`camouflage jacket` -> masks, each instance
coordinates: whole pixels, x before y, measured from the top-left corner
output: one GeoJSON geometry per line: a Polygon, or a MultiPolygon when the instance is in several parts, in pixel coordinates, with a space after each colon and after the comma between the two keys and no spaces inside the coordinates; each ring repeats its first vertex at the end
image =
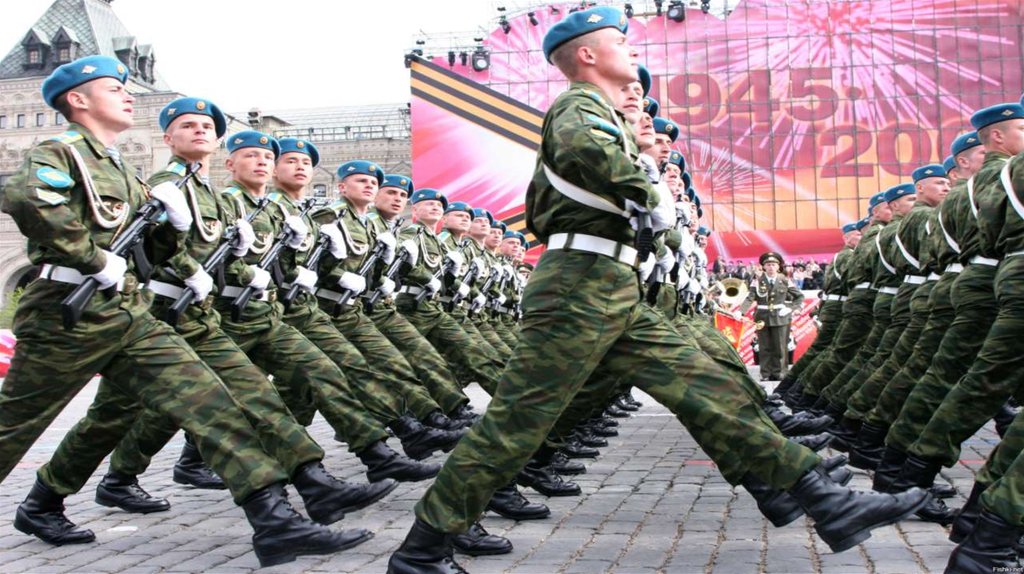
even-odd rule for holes
{"type": "Polygon", "coordinates": [[[1019,154],[1011,160],[1006,168],[1011,185],[1009,189],[1004,189],[1011,207],[1006,209],[1005,220],[999,239],[999,245],[1004,255],[1024,251],[1024,154],[1019,154]]]}
{"type": "Polygon", "coordinates": [[[1005,253],[1005,248],[1000,240],[1006,220],[1008,202],[1006,192],[1000,178],[1003,168],[1010,159],[1008,155],[997,152],[987,152],[982,167],[974,177],[974,199],[977,206],[976,221],[978,228],[977,241],[978,253],[984,257],[1000,259],[1005,253]]]}
{"type": "Polygon", "coordinates": [[[928,239],[931,229],[929,222],[934,208],[921,201],[917,201],[912,209],[900,222],[892,240],[892,250],[893,258],[890,262],[896,267],[898,274],[906,276],[928,276],[934,269],[934,263],[928,245],[928,239]]]}

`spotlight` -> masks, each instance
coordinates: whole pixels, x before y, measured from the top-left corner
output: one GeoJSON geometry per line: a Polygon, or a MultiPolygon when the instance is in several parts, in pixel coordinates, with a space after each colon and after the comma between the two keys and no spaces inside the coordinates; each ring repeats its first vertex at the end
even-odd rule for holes
{"type": "Polygon", "coordinates": [[[459,56],[461,65],[464,66],[468,65],[469,56],[467,52],[463,51],[459,53],[459,56]]]}
{"type": "Polygon", "coordinates": [[[536,26],[540,23],[539,22],[536,16],[535,12],[531,11],[532,12],[528,12],[529,21],[531,25],[536,26]]]}
{"type": "Polygon", "coordinates": [[[550,8],[550,12],[553,16],[554,15],[560,14],[560,9],[554,6],[549,6],[550,8]]]}
{"type": "Polygon", "coordinates": [[[499,20],[499,24],[506,35],[510,33],[512,27],[511,26],[506,17],[502,15],[499,20]]]}
{"type": "Polygon", "coordinates": [[[631,3],[626,3],[624,6],[624,12],[626,17],[630,19],[634,17],[634,11],[633,7],[631,3]]]}
{"type": "Polygon", "coordinates": [[[663,7],[664,1],[662,0],[655,0],[656,14],[656,16],[661,16],[662,14],[663,7]]]}
{"type": "Polygon", "coordinates": [[[702,0],[700,6],[701,11],[705,14],[709,13],[710,9],[710,4],[709,0],[702,0]]]}
{"type": "Polygon", "coordinates": [[[453,68],[456,60],[456,53],[453,51],[449,51],[447,55],[447,57],[450,68],[453,68]]]}
{"type": "Polygon", "coordinates": [[[667,11],[667,15],[668,19],[678,22],[684,21],[686,16],[686,9],[681,0],[672,0],[667,11]]]}
{"type": "Polygon", "coordinates": [[[472,66],[474,71],[481,72],[486,71],[490,65],[490,57],[489,53],[485,48],[481,46],[474,51],[472,58],[472,66]]]}

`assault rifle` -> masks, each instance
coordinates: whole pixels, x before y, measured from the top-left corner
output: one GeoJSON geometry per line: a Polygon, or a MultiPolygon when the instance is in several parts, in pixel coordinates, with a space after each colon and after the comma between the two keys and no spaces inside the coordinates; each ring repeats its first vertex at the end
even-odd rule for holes
{"type": "MultiPolygon", "coordinates": [[[[328,252],[331,241],[329,237],[320,232],[316,245],[307,258],[305,262],[305,267],[313,272],[317,272],[320,262],[324,254],[328,252]]],[[[298,296],[301,286],[293,284],[288,290],[282,298],[281,301],[285,309],[288,310],[296,297],[298,296]]],[[[345,214],[348,208],[343,208],[340,213],[338,219],[341,219],[345,214]]]]}
{"type": "MultiPolygon", "coordinates": [[[[374,305],[384,296],[383,283],[385,279],[394,281],[398,275],[402,265],[409,259],[410,253],[403,247],[398,250],[394,260],[385,270],[381,276],[381,283],[366,300],[365,305],[367,313],[372,312],[374,305]]],[[[417,239],[422,234],[424,227],[418,227],[416,234],[417,239]]],[[[400,226],[403,219],[401,217],[391,229],[396,229],[400,226]]]]}
{"type": "MultiPolygon", "coordinates": [[[[443,263],[438,270],[432,277],[430,282],[436,280],[441,281],[445,273],[449,273],[457,277],[458,270],[454,266],[449,258],[445,258],[443,263]]],[[[425,285],[422,290],[416,297],[415,302],[416,308],[431,294],[425,285]]],[[[462,255],[468,246],[471,239],[465,238],[456,251],[462,255]]]]}
{"type": "MultiPolygon", "coordinates": [[[[365,277],[381,257],[386,249],[386,244],[378,240],[375,243],[370,253],[364,260],[355,273],[365,278],[365,277]]],[[[343,290],[332,311],[332,316],[336,317],[340,315],[343,308],[356,293],[351,289],[343,290]]]]}

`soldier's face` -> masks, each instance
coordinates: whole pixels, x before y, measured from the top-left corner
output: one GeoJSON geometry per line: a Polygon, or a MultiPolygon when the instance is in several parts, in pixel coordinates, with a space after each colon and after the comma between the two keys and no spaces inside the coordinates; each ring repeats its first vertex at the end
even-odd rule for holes
{"type": "Polygon", "coordinates": [[[1024,151],[1024,119],[1017,118],[998,123],[998,130],[992,134],[994,137],[997,133],[1003,151],[1011,155],[1016,155],[1024,151]]]}
{"type": "Polygon", "coordinates": [[[435,226],[442,216],[444,208],[442,202],[438,200],[424,200],[417,203],[412,206],[412,214],[416,220],[424,223],[430,227],[435,226]]]}
{"type": "Polygon", "coordinates": [[[513,237],[514,238],[507,238],[502,240],[500,246],[500,251],[503,256],[514,258],[518,255],[518,250],[520,243],[518,239],[513,237]]]}
{"type": "Polygon", "coordinates": [[[106,129],[116,131],[122,131],[134,125],[133,114],[133,107],[134,97],[128,93],[123,84],[114,78],[104,77],[83,84],[84,88],[74,88],[69,93],[68,100],[74,110],[76,119],[87,122],[91,120],[106,129]]]}
{"type": "Polygon", "coordinates": [[[465,233],[469,230],[472,220],[470,214],[463,211],[453,211],[444,215],[444,227],[457,233],[465,233]]]}
{"type": "Polygon", "coordinates": [[[872,209],[872,216],[875,221],[879,221],[885,223],[891,221],[893,214],[891,209],[889,203],[883,202],[872,209]]]}
{"type": "Polygon", "coordinates": [[[939,205],[946,196],[950,190],[950,183],[948,179],[944,177],[929,177],[916,183],[917,197],[932,207],[939,205]]]}
{"type": "Polygon", "coordinates": [[[487,249],[493,250],[498,248],[502,241],[503,231],[499,228],[491,228],[488,233],[487,237],[484,244],[487,249]]]}
{"type": "Polygon", "coordinates": [[[339,191],[344,198],[358,207],[364,207],[372,204],[378,191],[378,181],[376,177],[364,174],[354,174],[345,177],[339,185],[339,191]]]}
{"type": "Polygon", "coordinates": [[[637,52],[629,43],[625,34],[615,28],[605,28],[592,33],[597,41],[592,50],[593,62],[597,72],[603,77],[620,85],[625,85],[636,81],[637,75],[637,52]]]}
{"type": "Polygon", "coordinates": [[[301,189],[307,185],[311,178],[313,169],[312,160],[310,156],[306,154],[297,152],[290,152],[282,155],[276,163],[276,173],[275,178],[280,186],[284,189],[289,191],[301,189]]]}
{"type": "Polygon", "coordinates": [[[634,126],[636,133],[637,144],[641,150],[650,150],[655,143],[655,134],[653,124],[653,120],[650,115],[646,113],[642,113],[639,120],[634,126]]]}
{"type": "Polygon", "coordinates": [[[486,237],[490,230],[490,220],[486,217],[476,217],[472,219],[469,230],[469,234],[473,237],[478,239],[482,239],[486,237]]]}
{"type": "Polygon", "coordinates": [[[226,166],[235,180],[250,188],[259,188],[270,182],[274,174],[274,151],[262,148],[248,147],[234,150],[227,160],[226,166]]]}
{"type": "Polygon", "coordinates": [[[216,150],[218,143],[214,121],[209,116],[198,114],[185,114],[174,119],[164,134],[164,142],[171,148],[172,152],[189,160],[196,160],[201,159],[211,154],[216,150]]]}
{"type": "Polygon", "coordinates": [[[854,230],[844,235],[844,245],[852,249],[856,247],[859,243],[862,236],[862,232],[858,230],[854,230]]]}
{"type": "Polygon", "coordinates": [[[763,269],[766,276],[771,277],[776,276],[779,270],[779,264],[774,261],[768,261],[763,265],[763,269]]]}
{"type": "Polygon", "coordinates": [[[377,194],[374,200],[374,204],[378,211],[385,215],[389,219],[397,216],[403,212],[408,200],[408,194],[407,190],[399,187],[388,186],[380,189],[377,194]]]}
{"type": "Polygon", "coordinates": [[[958,175],[967,174],[975,174],[980,168],[984,161],[985,154],[985,150],[984,146],[979,145],[971,148],[963,152],[956,156],[957,167],[960,171],[958,175]]]}
{"type": "Polygon", "coordinates": [[[641,100],[642,102],[642,85],[638,82],[632,82],[624,87],[618,95],[618,100],[615,104],[616,108],[622,113],[628,122],[635,124],[638,120],[642,111],[641,100]]]}
{"type": "Polygon", "coordinates": [[[893,214],[903,216],[910,212],[916,200],[916,194],[909,194],[901,197],[893,201],[889,202],[890,209],[892,210],[893,214]]]}
{"type": "Polygon", "coordinates": [[[656,152],[655,159],[661,164],[667,161],[671,151],[671,146],[672,142],[670,136],[663,134],[656,134],[654,151],[656,152]]]}

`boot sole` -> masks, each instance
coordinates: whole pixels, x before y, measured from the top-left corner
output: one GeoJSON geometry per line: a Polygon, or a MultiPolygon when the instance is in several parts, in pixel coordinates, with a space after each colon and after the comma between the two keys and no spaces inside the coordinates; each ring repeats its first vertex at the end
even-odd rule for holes
{"type": "Polygon", "coordinates": [[[551,514],[550,510],[542,513],[516,515],[500,511],[488,505],[486,509],[504,518],[517,521],[534,520],[547,519],[551,514]]]}
{"type": "Polygon", "coordinates": [[[801,508],[798,507],[793,511],[785,516],[774,520],[768,519],[773,526],[777,528],[785,527],[801,517],[805,515],[805,511],[801,508]]]}
{"type": "Polygon", "coordinates": [[[516,482],[521,486],[529,488],[547,497],[559,497],[580,496],[582,491],[579,487],[573,490],[555,491],[541,487],[540,487],[529,481],[525,481],[517,480],[516,482]]]}
{"type": "Polygon", "coordinates": [[[454,551],[462,555],[471,556],[488,556],[508,554],[512,552],[514,548],[489,550],[475,551],[469,551],[463,550],[457,547],[454,547],[454,551]]]}
{"type": "Polygon", "coordinates": [[[187,480],[176,477],[172,477],[173,482],[182,485],[204,490],[226,490],[227,488],[226,484],[220,483],[216,485],[212,483],[202,483],[198,484],[187,480]]]}
{"type": "Polygon", "coordinates": [[[67,540],[49,539],[42,536],[31,527],[21,523],[17,516],[13,524],[15,529],[27,535],[33,536],[42,541],[55,546],[59,546],[77,544],[86,544],[95,542],[95,534],[90,537],[74,540],[67,540]]]}
{"type": "Polygon", "coordinates": [[[165,507],[147,509],[129,508],[122,505],[115,501],[102,499],[98,494],[95,499],[96,503],[104,507],[117,508],[129,513],[138,514],[145,514],[168,511],[171,509],[169,504],[165,507]]]}
{"type": "Polygon", "coordinates": [[[913,515],[927,504],[931,498],[928,494],[918,503],[911,508],[896,517],[880,520],[865,527],[851,535],[834,544],[825,541],[832,551],[837,554],[849,549],[870,538],[872,534],[873,529],[893,524],[908,518],[913,515]]]}
{"type": "Polygon", "coordinates": [[[322,549],[301,549],[290,552],[267,555],[262,555],[257,551],[255,552],[261,568],[292,562],[296,560],[298,556],[319,555],[324,555],[331,554],[349,549],[359,545],[373,538],[374,533],[367,531],[362,537],[344,544],[322,549]]]}

